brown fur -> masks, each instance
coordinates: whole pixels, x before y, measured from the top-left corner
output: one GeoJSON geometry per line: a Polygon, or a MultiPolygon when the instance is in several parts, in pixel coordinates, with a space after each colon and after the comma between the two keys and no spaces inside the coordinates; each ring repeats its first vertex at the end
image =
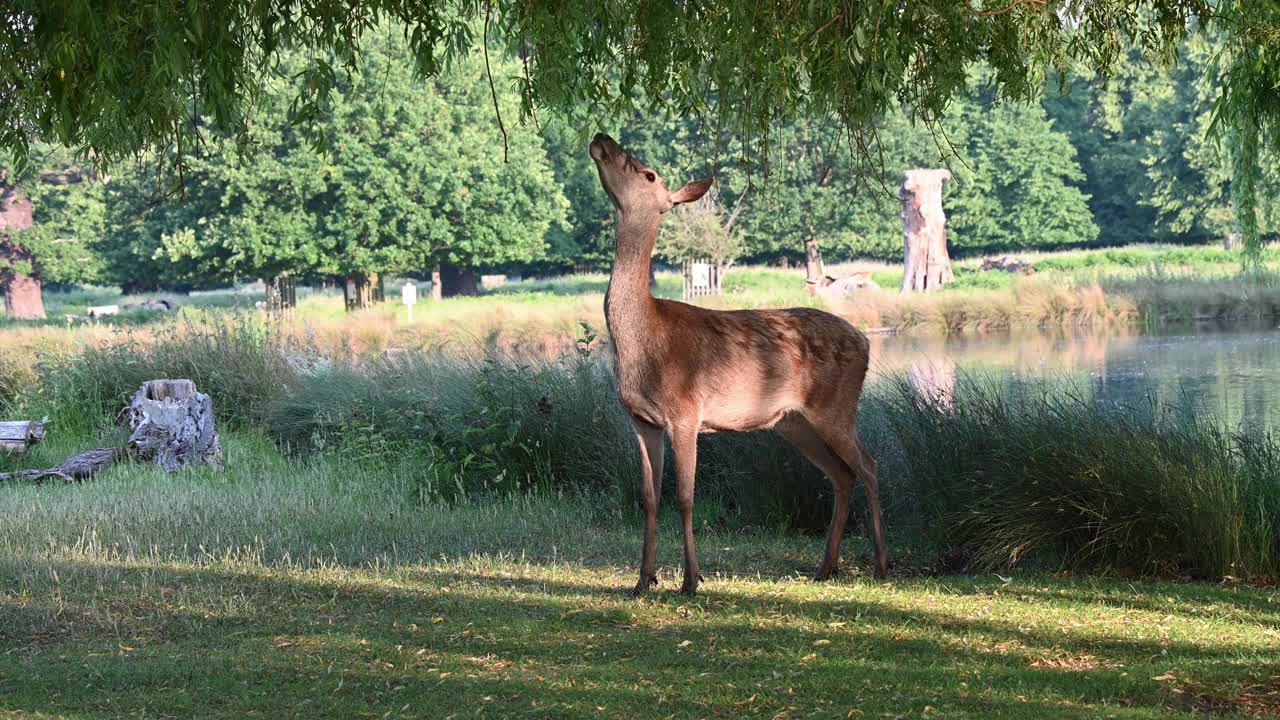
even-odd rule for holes
{"type": "Polygon", "coordinates": [[[655,552],[658,485],[662,472],[662,438],[669,433],[676,465],[677,492],[684,528],[684,592],[696,592],[699,575],[691,521],[698,432],[777,429],[831,479],[836,494],[826,550],[814,579],[827,579],[838,569],[840,545],[855,477],[862,480],[871,510],[877,577],[887,574],[875,462],[856,434],[857,405],[867,371],[869,347],[866,337],[841,318],[815,309],[717,311],[651,297],[648,287],[650,257],[662,214],[678,203],[695,200],[709,188],[710,181],[693,182],[672,194],[659,177],[607,136],[598,134],[590,146],[604,188],[619,211],[615,262],[605,303],[606,317],[615,354],[615,369],[621,401],[634,422],[642,456],[646,526],[640,578],[634,592],[640,593],[656,582],[655,552]]]}

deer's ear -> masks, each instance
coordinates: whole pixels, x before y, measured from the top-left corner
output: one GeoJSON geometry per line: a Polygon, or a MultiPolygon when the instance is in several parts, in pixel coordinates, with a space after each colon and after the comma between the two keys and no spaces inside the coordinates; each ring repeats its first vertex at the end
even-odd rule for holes
{"type": "Polygon", "coordinates": [[[703,179],[689,182],[679,189],[669,194],[673,205],[677,205],[694,201],[700,198],[708,191],[712,184],[712,179],[703,179]]]}

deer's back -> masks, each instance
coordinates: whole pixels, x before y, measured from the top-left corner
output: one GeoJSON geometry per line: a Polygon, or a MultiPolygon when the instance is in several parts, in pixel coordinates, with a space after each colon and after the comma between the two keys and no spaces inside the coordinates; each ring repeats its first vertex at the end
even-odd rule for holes
{"type": "Polygon", "coordinates": [[[663,426],[670,415],[687,416],[689,411],[697,410],[705,430],[745,430],[769,427],[788,412],[817,403],[842,402],[855,405],[867,370],[869,344],[864,335],[836,315],[813,309],[715,311],[671,301],[657,301],[657,316],[645,342],[634,343],[617,357],[619,385],[623,403],[634,415],[663,426]]]}

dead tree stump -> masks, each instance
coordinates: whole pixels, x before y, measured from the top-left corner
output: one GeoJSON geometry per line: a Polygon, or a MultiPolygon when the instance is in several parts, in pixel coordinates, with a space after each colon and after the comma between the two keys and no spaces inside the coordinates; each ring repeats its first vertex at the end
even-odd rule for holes
{"type": "Polygon", "coordinates": [[[133,397],[130,406],[124,410],[125,419],[132,434],[125,448],[97,448],[73,455],[53,468],[23,470],[0,474],[0,482],[20,480],[39,482],[52,478],[69,481],[87,479],[106,469],[118,460],[154,463],[167,472],[184,466],[203,464],[222,469],[222,453],[212,411],[212,401],[208,395],[197,392],[191,380],[157,380],[144,383],[133,397]]]}
{"type": "Polygon", "coordinates": [[[902,292],[937,290],[954,279],[946,241],[945,216],[942,205],[942,183],[952,177],[947,169],[913,169],[905,172],[903,182],[899,190],[899,197],[903,204],[904,242],[904,274],[902,292]]]}
{"type": "Polygon", "coordinates": [[[806,281],[813,282],[818,282],[825,274],[823,262],[817,238],[810,236],[805,242],[806,281]]]}
{"type": "Polygon", "coordinates": [[[135,394],[127,411],[127,425],[132,432],[125,450],[133,461],[153,462],[166,471],[172,471],[184,466],[206,464],[222,469],[222,454],[219,437],[215,428],[211,397],[198,392],[192,380],[154,380],[143,384],[135,394]]]}

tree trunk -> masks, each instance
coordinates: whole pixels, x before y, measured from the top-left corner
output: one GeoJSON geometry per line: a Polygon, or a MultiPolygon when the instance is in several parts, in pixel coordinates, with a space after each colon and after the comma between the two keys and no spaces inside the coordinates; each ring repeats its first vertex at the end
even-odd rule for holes
{"type": "Polygon", "coordinates": [[[167,472],[189,465],[210,465],[218,469],[222,468],[222,453],[219,436],[215,428],[211,397],[198,391],[191,380],[155,380],[144,383],[135,394],[126,413],[131,434],[125,450],[132,460],[155,463],[167,472]]]}
{"type": "Polygon", "coordinates": [[[263,280],[266,290],[266,305],[269,312],[274,315],[290,312],[296,307],[296,278],[289,275],[276,275],[263,280]]]}
{"type": "Polygon", "coordinates": [[[903,204],[904,242],[904,274],[902,292],[931,291],[938,289],[954,279],[947,247],[945,229],[945,216],[942,206],[942,183],[951,178],[951,173],[944,169],[915,169],[904,172],[904,180],[899,190],[899,197],[903,204]]]}
{"type": "Polygon", "coordinates": [[[431,279],[431,296],[433,300],[440,300],[443,298],[441,265],[437,263],[432,270],[431,279]]]}
{"type": "Polygon", "coordinates": [[[651,263],[649,269],[649,278],[648,282],[650,290],[653,291],[657,289],[656,271],[655,266],[651,263]]]}
{"type": "Polygon", "coordinates": [[[379,275],[375,273],[362,273],[358,272],[350,274],[346,278],[344,290],[346,308],[348,312],[370,308],[374,303],[379,301],[380,294],[378,290],[380,281],[379,275]]]}
{"type": "Polygon", "coordinates": [[[818,241],[815,237],[810,236],[805,243],[806,281],[818,282],[824,276],[824,268],[818,241]]]}
{"type": "Polygon", "coordinates": [[[0,171],[0,286],[3,290],[5,311],[9,317],[17,319],[42,319],[46,317],[39,279],[30,274],[29,268],[34,260],[31,254],[19,245],[12,235],[30,227],[33,222],[33,209],[30,201],[14,181],[9,183],[7,173],[0,171]]]}
{"type": "Polygon", "coordinates": [[[473,296],[478,294],[478,286],[475,272],[470,269],[462,269],[449,264],[441,264],[442,293],[444,297],[465,296],[473,296]]]}

